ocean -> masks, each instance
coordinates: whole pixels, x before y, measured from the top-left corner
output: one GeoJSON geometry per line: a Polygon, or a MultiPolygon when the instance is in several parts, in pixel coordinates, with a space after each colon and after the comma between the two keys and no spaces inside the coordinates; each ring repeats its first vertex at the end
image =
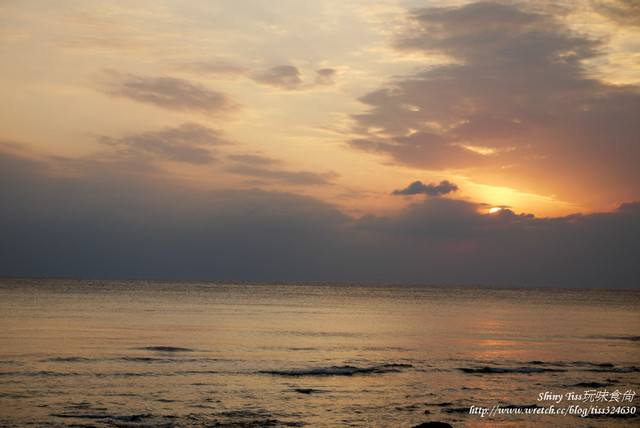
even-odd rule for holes
{"type": "Polygon", "coordinates": [[[223,282],[0,278],[0,427],[56,426],[67,427],[410,427],[437,421],[456,427],[569,426],[639,426],[640,381],[640,290],[626,290],[367,284],[223,282]]]}

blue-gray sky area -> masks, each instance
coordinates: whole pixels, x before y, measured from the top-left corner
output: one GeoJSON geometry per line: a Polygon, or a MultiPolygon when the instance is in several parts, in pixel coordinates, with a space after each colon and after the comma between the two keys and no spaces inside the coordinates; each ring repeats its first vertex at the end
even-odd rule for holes
{"type": "Polygon", "coordinates": [[[77,0],[19,2],[10,0],[0,5],[0,92],[0,276],[39,276],[237,280],[378,282],[640,288],[640,62],[640,10],[636,2],[625,0],[598,1],[484,2],[423,0],[219,1],[88,2],[77,0]]]}

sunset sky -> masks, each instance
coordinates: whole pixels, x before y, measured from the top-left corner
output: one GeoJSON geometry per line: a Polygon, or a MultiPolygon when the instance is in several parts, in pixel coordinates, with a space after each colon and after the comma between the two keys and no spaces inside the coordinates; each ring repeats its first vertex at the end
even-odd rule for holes
{"type": "Polygon", "coordinates": [[[0,275],[402,282],[640,287],[640,192],[640,6],[633,0],[588,1],[482,2],[426,0],[286,0],[4,1],[0,6],[0,232],[0,275]]]}

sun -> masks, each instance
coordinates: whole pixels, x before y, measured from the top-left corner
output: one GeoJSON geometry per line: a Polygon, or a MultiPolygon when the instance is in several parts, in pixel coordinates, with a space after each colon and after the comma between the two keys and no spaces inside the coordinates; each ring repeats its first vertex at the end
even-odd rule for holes
{"type": "Polygon", "coordinates": [[[494,207],[489,210],[489,213],[494,213],[498,212],[502,210],[502,208],[498,207],[494,207]]]}

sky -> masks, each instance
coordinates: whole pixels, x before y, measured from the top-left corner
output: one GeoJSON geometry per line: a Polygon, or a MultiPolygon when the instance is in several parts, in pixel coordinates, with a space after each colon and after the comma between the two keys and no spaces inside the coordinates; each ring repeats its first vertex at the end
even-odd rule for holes
{"type": "Polygon", "coordinates": [[[32,1],[4,0],[0,10],[0,276],[41,276],[299,281],[386,282],[627,288],[640,288],[640,37],[640,6],[633,0],[538,1],[346,0],[250,0],[32,1]]]}

